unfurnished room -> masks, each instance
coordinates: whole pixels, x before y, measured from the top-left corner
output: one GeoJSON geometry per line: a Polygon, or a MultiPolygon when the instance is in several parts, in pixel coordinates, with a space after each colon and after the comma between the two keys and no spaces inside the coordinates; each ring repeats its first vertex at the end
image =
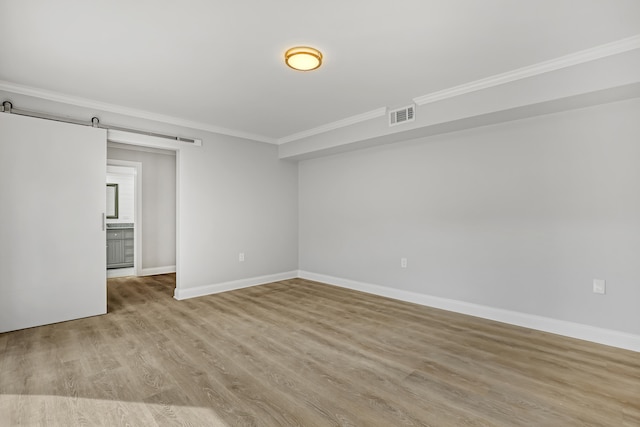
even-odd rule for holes
{"type": "Polygon", "coordinates": [[[256,1],[0,0],[0,426],[640,426],[640,2],[636,0],[542,0],[256,1]]]}

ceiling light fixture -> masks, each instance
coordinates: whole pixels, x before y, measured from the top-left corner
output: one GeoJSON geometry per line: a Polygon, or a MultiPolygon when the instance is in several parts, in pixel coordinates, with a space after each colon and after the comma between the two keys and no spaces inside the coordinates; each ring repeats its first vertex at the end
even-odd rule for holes
{"type": "Polygon", "coordinates": [[[323,57],[321,52],[314,48],[303,46],[298,46],[290,49],[285,52],[285,62],[290,68],[301,71],[309,71],[317,69],[321,66],[323,57]]]}

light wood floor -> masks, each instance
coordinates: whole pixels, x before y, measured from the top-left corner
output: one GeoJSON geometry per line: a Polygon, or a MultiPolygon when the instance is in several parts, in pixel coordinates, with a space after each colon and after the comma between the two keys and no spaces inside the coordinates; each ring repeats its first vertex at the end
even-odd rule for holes
{"type": "Polygon", "coordinates": [[[0,426],[29,425],[64,426],[82,425],[129,426],[180,425],[203,426],[480,426],[640,426],[640,353],[625,351],[410,304],[298,279],[183,301],[173,300],[174,275],[163,275],[143,278],[109,279],[108,290],[108,315],[0,334],[0,426]]]}

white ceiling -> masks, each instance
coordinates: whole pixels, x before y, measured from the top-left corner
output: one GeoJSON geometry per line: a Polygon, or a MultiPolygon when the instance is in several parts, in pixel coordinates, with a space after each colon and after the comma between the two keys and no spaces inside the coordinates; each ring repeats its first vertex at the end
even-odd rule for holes
{"type": "Polygon", "coordinates": [[[0,0],[0,80],[68,95],[197,122],[210,127],[221,127],[270,141],[383,107],[399,107],[411,103],[413,98],[632,36],[640,34],[640,0],[398,0],[394,1],[350,0],[253,0],[231,1],[192,0],[173,1],[129,0],[0,0]],[[319,48],[326,58],[321,69],[306,73],[292,71],[282,62],[285,49],[297,45],[310,45],[319,48]]]}

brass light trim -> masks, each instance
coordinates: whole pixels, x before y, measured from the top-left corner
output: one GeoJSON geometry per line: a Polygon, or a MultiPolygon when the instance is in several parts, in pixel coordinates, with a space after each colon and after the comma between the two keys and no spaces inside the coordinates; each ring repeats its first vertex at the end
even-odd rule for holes
{"type": "Polygon", "coordinates": [[[323,56],[321,52],[314,48],[306,46],[299,46],[288,49],[285,53],[285,63],[292,69],[300,71],[310,71],[319,68],[322,64],[323,56]]]}

